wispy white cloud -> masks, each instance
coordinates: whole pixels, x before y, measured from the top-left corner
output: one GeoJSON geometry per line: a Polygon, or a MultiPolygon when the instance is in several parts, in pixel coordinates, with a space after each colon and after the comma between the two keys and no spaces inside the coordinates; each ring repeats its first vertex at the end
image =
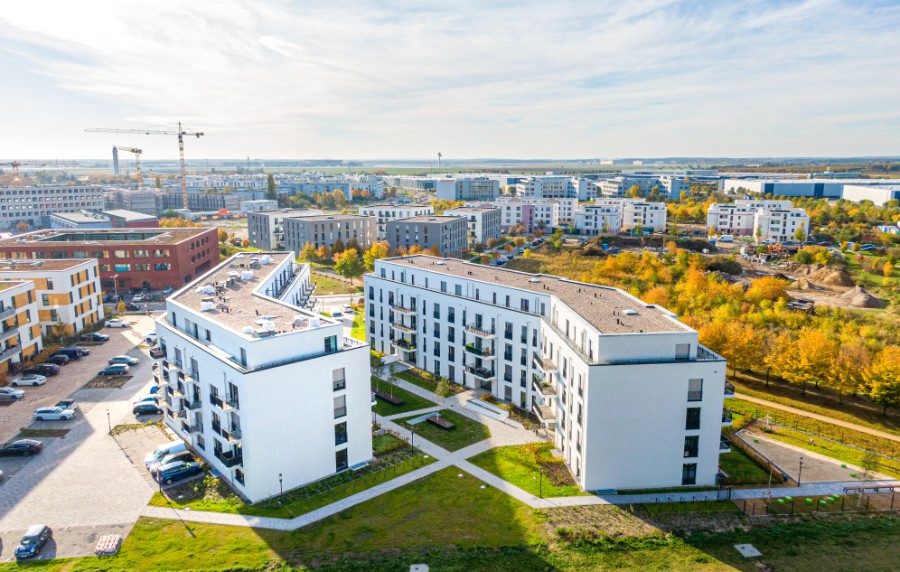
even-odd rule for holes
{"type": "MultiPolygon", "coordinates": [[[[80,2],[16,3],[0,11],[0,36],[8,47],[4,59],[49,81],[57,102],[66,94],[95,106],[90,115],[112,126],[155,125],[180,120],[209,134],[195,154],[210,156],[347,157],[423,157],[440,150],[448,156],[571,157],[642,155],[891,154],[900,131],[895,102],[900,101],[900,8],[895,3],[836,0],[713,2],[650,0],[623,2],[374,2],[322,1],[251,3],[235,0],[110,2],[85,0],[80,2]]],[[[0,103],[16,103],[22,136],[13,145],[0,139],[0,156],[36,156],[53,145],[52,156],[91,154],[92,136],[59,133],[50,144],[45,133],[31,135],[25,127],[30,115],[57,114],[60,125],[73,123],[65,108],[47,109],[48,83],[36,82],[35,92],[6,93],[0,103]]]]}

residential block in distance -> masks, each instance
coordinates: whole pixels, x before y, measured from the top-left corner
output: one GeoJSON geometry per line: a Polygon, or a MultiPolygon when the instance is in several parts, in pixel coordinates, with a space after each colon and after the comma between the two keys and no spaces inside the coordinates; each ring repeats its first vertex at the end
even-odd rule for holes
{"type": "Polygon", "coordinates": [[[442,255],[457,255],[461,251],[466,248],[468,223],[466,218],[459,216],[439,216],[435,215],[388,221],[386,227],[387,239],[394,248],[408,250],[416,244],[424,250],[437,246],[442,255]]]}
{"type": "Polygon", "coordinates": [[[368,216],[375,217],[377,226],[376,231],[376,236],[377,240],[382,241],[386,240],[386,223],[390,220],[397,220],[421,216],[434,215],[434,208],[430,205],[418,204],[391,205],[393,204],[379,204],[359,208],[359,216],[368,216]]]}
{"type": "Polygon", "coordinates": [[[27,366],[31,359],[43,350],[41,327],[38,321],[38,311],[34,289],[34,281],[10,281],[0,282],[0,375],[9,375],[21,370],[23,366],[27,366]]]}
{"type": "Polygon", "coordinates": [[[97,259],[64,259],[30,260],[0,259],[0,281],[31,281],[34,285],[34,296],[37,307],[37,317],[42,333],[48,337],[57,334],[72,335],[104,319],[99,271],[97,259]],[[57,332],[52,329],[61,325],[63,332],[57,332]]]}
{"type": "Polygon", "coordinates": [[[466,218],[468,229],[468,240],[469,244],[483,244],[493,237],[499,239],[501,232],[501,212],[499,208],[490,207],[468,206],[445,210],[444,214],[447,216],[462,216],[466,218]]]}
{"type": "Polygon", "coordinates": [[[248,239],[252,247],[268,250],[280,250],[284,248],[284,220],[288,218],[310,216],[323,216],[323,211],[315,209],[282,209],[247,213],[248,239]]]}
{"type": "Polygon", "coordinates": [[[289,217],[284,219],[284,248],[299,254],[307,242],[316,248],[324,245],[330,248],[337,240],[341,240],[345,245],[350,239],[355,239],[363,250],[376,241],[376,226],[374,218],[362,216],[345,214],[336,214],[319,216],[289,217]]]}
{"type": "Polygon", "coordinates": [[[650,202],[639,199],[613,198],[602,198],[598,197],[595,201],[595,205],[616,207],[621,209],[622,213],[621,230],[626,231],[639,227],[646,231],[666,232],[667,208],[664,202],[650,202]]]}
{"type": "Polygon", "coordinates": [[[265,252],[257,254],[238,253],[172,295],[166,300],[167,314],[157,321],[160,362],[156,379],[164,388],[165,423],[228,482],[242,496],[253,503],[306,484],[362,464],[372,459],[370,358],[367,344],[344,336],[342,322],[303,309],[311,292],[309,265],[296,263],[292,252],[265,252]]]}
{"type": "Polygon", "coordinates": [[[664,308],[644,302],[619,289],[576,282],[554,276],[530,274],[449,259],[418,255],[376,261],[374,271],[365,276],[366,329],[373,349],[397,356],[403,361],[471,388],[482,388],[508,403],[532,411],[553,435],[554,442],[579,485],[586,490],[671,487],[716,484],[722,427],[731,421],[724,409],[726,361],[699,344],[697,333],[664,308]]]}
{"type": "Polygon", "coordinates": [[[761,241],[765,240],[786,241],[795,239],[798,229],[802,229],[805,236],[809,233],[809,218],[804,208],[793,208],[789,200],[738,200],[733,203],[713,203],[708,207],[706,229],[723,234],[738,236],[752,236],[761,241]]]}
{"type": "Polygon", "coordinates": [[[54,213],[76,213],[82,210],[102,210],[105,203],[103,189],[97,186],[81,185],[74,186],[66,185],[40,185],[42,186],[0,187],[0,228],[15,228],[19,222],[24,222],[34,227],[46,227],[50,225],[50,216],[54,213]]]}
{"type": "Polygon", "coordinates": [[[437,199],[472,201],[489,201],[498,198],[500,194],[499,180],[483,176],[448,178],[437,180],[435,186],[437,199]]]}

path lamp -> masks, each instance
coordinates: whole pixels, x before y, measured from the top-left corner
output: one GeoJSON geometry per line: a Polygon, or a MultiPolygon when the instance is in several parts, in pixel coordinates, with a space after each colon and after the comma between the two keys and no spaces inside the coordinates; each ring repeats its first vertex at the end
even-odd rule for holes
{"type": "Polygon", "coordinates": [[[543,470],[543,466],[539,466],[540,473],[539,486],[539,498],[543,498],[542,494],[542,490],[543,470]]]}
{"type": "Polygon", "coordinates": [[[411,426],[411,437],[410,441],[411,449],[411,453],[415,452],[414,451],[414,426],[411,426]]]}
{"type": "Polygon", "coordinates": [[[110,413],[108,408],[106,411],[107,415],[108,425],[108,434],[111,434],[111,426],[110,413]]]}
{"type": "Polygon", "coordinates": [[[279,473],[279,479],[280,495],[283,495],[283,480],[282,473],[279,473]]]}
{"type": "Polygon", "coordinates": [[[802,455],[799,459],[799,466],[797,482],[799,487],[801,483],[802,471],[803,462],[803,458],[802,455]]]}

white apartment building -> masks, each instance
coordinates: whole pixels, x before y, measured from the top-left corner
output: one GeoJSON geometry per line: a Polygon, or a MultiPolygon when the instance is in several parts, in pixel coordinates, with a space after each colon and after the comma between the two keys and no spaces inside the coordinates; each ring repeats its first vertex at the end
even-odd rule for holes
{"type": "Polygon", "coordinates": [[[374,350],[396,354],[404,361],[472,388],[483,388],[514,405],[531,410],[554,435],[554,442],[579,485],[586,490],[669,487],[716,484],[722,425],[730,422],[722,409],[726,388],[724,359],[698,345],[698,334],[662,307],[647,304],[619,289],[585,284],[553,276],[529,274],[448,259],[420,255],[375,261],[375,270],[364,278],[368,337],[374,350]]]}
{"type": "Polygon", "coordinates": [[[791,202],[787,200],[738,200],[733,203],[713,203],[708,208],[706,225],[707,229],[719,234],[728,234],[736,236],[754,236],[757,226],[756,216],[758,210],[779,209],[791,209],[791,202]]]}
{"type": "Polygon", "coordinates": [[[36,319],[40,324],[41,333],[49,337],[60,334],[53,331],[54,326],[62,326],[66,335],[72,335],[104,319],[104,313],[98,263],[97,259],[48,259],[44,260],[0,259],[0,281],[31,281],[34,286],[33,295],[37,308],[36,319]]]}
{"type": "Polygon", "coordinates": [[[103,188],[96,186],[79,186],[49,185],[47,186],[0,187],[0,228],[14,228],[18,223],[23,221],[34,227],[42,227],[49,226],[49,216],[54,213],[76,213],[82,210],[104,210],[105,202],[103,188]]]}
{"type": "Polygon", "coordinates": [[[501,234],[501,213],[500,209],[492,207],[485,207],[468,206],[446,210],[444,214],[448,216],[462,216],[466,218],[468,230],[468,242],[470,245],[479,244],[484,244],[491,238],[499,238],[501,234]]]}
{"type": "Polygon", "coordinates": [[[593,180],[576,177],[562,176],[554,176],[538,176],[528,177],[518,182],[516,186],[516,194],[520,197],[571,199],[586,201],[594,199],[596,195],[596,187],[593,180]]]}
{"type": "Polygon", "coordinates": [[[33,281],[9,281],[0,283],[0,375],[13,375],[29,363],[31,359],[43,350],[42,333],[38,318],[38,311],[33,281]]]}
{"type": "Polygon", "coordinates": [[[376,218],[376,236],[378,241],[383,241],[387,239],[386,228],[387,221],[423,216],[434,215],[434,208],[430,205],[402,205],[380,204],[359,208],[359,216],[370,216],[376,218]]]}
{"type": "Polygon", "coordinates": [[[622,224],[623,210],[620,205],[585,205],[575,212],[575,216],[574,225],[580,235],[594,236],[602,234],[616,234],[621,230],[622,224]]]}
{"type": "Polygon", "coordinates": [[[249,212],[247,217],[248,229],[248,239],[252,247],[268,250],[278,250],[284,248],[284,222],[286,218],[323,215],[323,211],[314,209],[284,209],[264,211],[249,212]]]}
{"type": "Polygon", "coordinates": [[[639,226],[645,231],[665,232],[666,228],[667,212],[666,204],[661,202],[649,202],[638,199],[611,198],[595,199],[595,204],[605,206],[619,206],[622,210],[622,216],[621,231],[629,231],[639,226]]]}
{"type": "Polygon", "coordinates": [[[762,241],[771,240],[778,242],[798,240],[798,230],[802,230],[802,240],[809,236],[809,217],[802,208],[770,208],[768,209],[758,209],[755,214],[754,221],[754,236],[758,236],[758,240],[762,241]]]}
{"type": "Polygon", "coordinates": [[[295,263],[291,252],[271,252],[250,256],[245,253],[235,255],[166,299],[167,315],[157,321],[160,351],[156,379],[164,388],[165,423],[247,500],[256,502],[331,475],[366,463],[372,456],[370,370],[368,345],[343,336],[342,323],[302,309],[310,292],[309,266],[295,263]]]}
{"type": "Polygon", "coordinates": [[[257,200],[246,200],[241,203],[241,210],[246,213],[252,212],[269,211],[273,211],[278,209],[278,203],[276,200],[262,199],[257,200]]]}
{"type": "Polygon", "coordinates": [[[560,225],[560,202],[556,199],[500,197],[491,204],[501,210],[501,229],[506,230],[513,226],[524,226],[526,232],[532,232],[539,228],[552,229],[560,225]]]}
{"type": "Polygon", "coordinates": [[[491,201],[500,196],[499,180],[483,176],[467,177],[448,178],[437,180],[435,186],[437,199],[472,201],[491,201]]]}

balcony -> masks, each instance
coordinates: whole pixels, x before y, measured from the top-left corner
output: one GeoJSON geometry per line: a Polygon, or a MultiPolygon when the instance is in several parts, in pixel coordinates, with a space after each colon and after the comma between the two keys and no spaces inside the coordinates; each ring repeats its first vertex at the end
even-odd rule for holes
{"type": "Polygon", "coordinates": [[[161,361],[162,367],[164,369],[168,370],[170,366],[170,364],[164,355],[161,361]]]}
{"type": "Polygon", "coordinates": [[[406,315],[416,315],[416,308],[407,308],[399,304],[391,305],[391,310],[406,315]]]}
{"type": "Polygon", "coordinates": [[[19,330],[19,326],[11,326],[13,327],[4,328],[2,332],[0,332],[0,341],[4,341],[18,334],[19,330]]]}
{"type": "Polygon", "coordinates": [[[466,344],[465,350],[470,353],[478,356],[484,359],[495,359],[495,355],[491,348],[486,346],[484,347],[478,347],[473,344],[466,344]]]}
{"type": "Polygon", "coordinates": [[[731,426],[733,423],[733,416],[732,412],[726,409],[727,410],[723,410],[722,417],[722,426],[731,426]]]}
{"type": "Polygon", "coordinates": [[[229,430],[221,429],[220,433],[227,441],[232,442],[240,442],[242,438],[240,428],[234,427],[229,430]]]}
{"type": "Polygon", "coordinates": [[[539,418],[542,423],[555,423],[556,417],[549,405],[542,406],[533,403],[532,408],[534,414],[539,418]]]}
{"type": "Polygon", "coordinates": [[[14,356],[19,354],[21,351],[21,347],[17,346],[14,346],[0,352],[0,363],[14,356]]]}
{"type": "Polygon", "coordinates": [[[533,358],[534,366],[545,374],[552,373],[556,373],[559,371],[557,366],[554,361],[553,361],[548,358],[543,358],[538,354],[534,352],[533,358]]]}
{"type": "MultiPolygon", "coordinates": [[[[156,359],[161,359],[166,357],[166,351],[161,348],[157,346],[150,349],[149,354],[151,358],[156,359]]],[[[166,363],[163,367],[167,367],[166,363]]]]}
{"type": "Polygon", "coordinates": [[[496,331],[492,328],[487,328],[481,325],[475,324],[470,324],[465,327],[465,330],[469,333],[482,338],[488,339],[492,339],[496,337],[496,331]]]}
{"type": "Polygon", "coordinates": [[[239,409],[239,398],[235,395],[226,396],[223,409],[239,409]]]}
{"type": "Polygon", "coordinates": [[[194,383],[199,383],[200,379],[199,372],[194,371],[192,372],[185,373],[183,377],[185,382],[194,383]]]}
{"type": "Polygon", "coordinates": [[[729,439],[723,435],[720,438],[720,444],[719,449],[720,453],[727,453],[731,451],[731,443],[729,439]]]}
{"type": "Polygon", "coordinates": [[[724,393],[725,397],[733,397],[735,394],[735,387],[733,384],[725,382],[724,393]]]}
{"type": "Polygon", "coordinates": [[[5,308],[0,311],[0,320],[4,320],[11,317],[16,316],[17,310],[14,306],[9,308],[5,308]]]}
{"type": "Polygon", "coordinates": [[[490,370],[486,368],[473,365],[466,365],[465,370],[469,373],[478,378],[484,380],[490,380],[496,378],[496,373],[494,370],[490,370]]]}
{"type": "Polygon", "coordinates": [[[412,333],[412,334],[416,333],[415,328],[399,323],[391,323],[390,326],[393,329],[405,333],[412,333]]]}
{"type": "Polygon", "coordinates": [[[184,401],[184,407],[185,409],[193,411],[197,410],[201,408],[201,402],[199,398],[192,401],[184,401]]]}
{"type": "Polygon", "coordinates": [[[532,386],[534,391],[544,398],[551,398],[558,395],[557,391],[554,385],[546,382],[536,376],[535,375],[532,386]]]}
{"type": "Polygon", "coordinates": [[[215,395],[211,395],[210,398],[210,403],[215,406],[220,408],[224,408],[224,403],[222,399],[215,395]]]}
{"type": "Polygon", "coordinates": [[[221,435],[222,431],[221,424],[219,423],[214,422],[210,424],[213,432],[221,435]]]}
{"type": "Polygon", "coordinates": [[[215,451],[214,456],[226,467],[230,468],[238,465],[242,465],[242,454],[240,451],[236,452],[232,451],[232,452],[215,451]]]}
{"type": "Polygon", "coordinates": [[[401,339],[392,340],[392,344],[406,354],[407,359],[411,357],[415,354],[416,350],[416,345],[408,341],[401,338],[401,339]]]}

